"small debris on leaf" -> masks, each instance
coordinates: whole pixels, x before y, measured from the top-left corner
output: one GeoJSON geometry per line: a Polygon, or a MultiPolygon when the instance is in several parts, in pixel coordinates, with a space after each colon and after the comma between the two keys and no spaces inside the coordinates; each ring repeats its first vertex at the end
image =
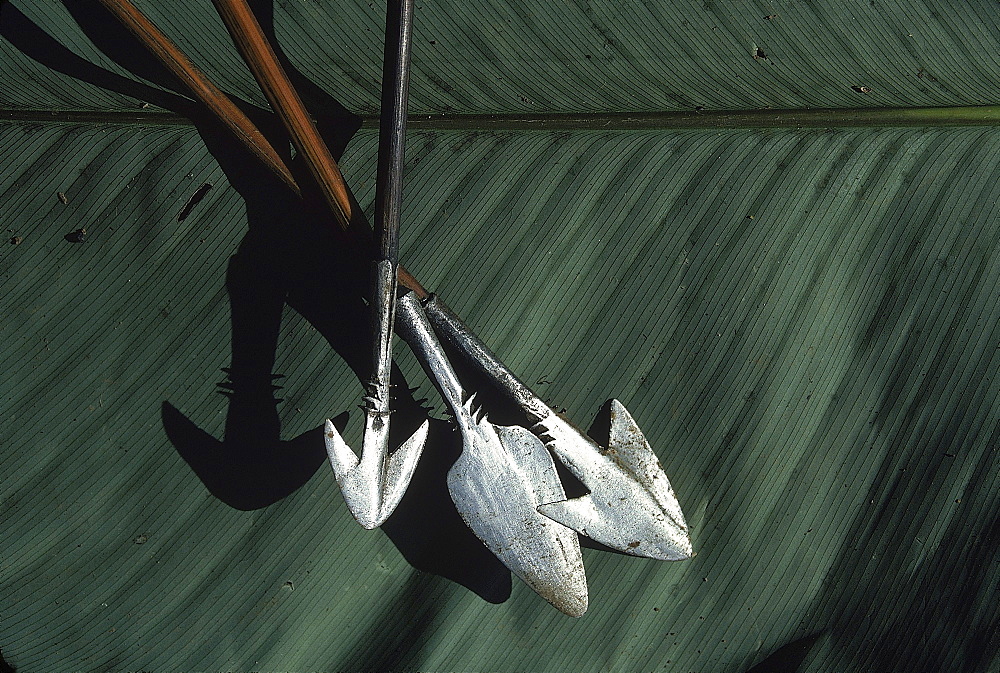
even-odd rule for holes
{"type": "Polygon", "coordinates": [[[18,245],[22,243],[23,239],[21,236],[14,236],[9,239],[9,243],[13,245],[18,245]]]}
{"type": "Polygon", "coordinates": [[[212,184],[206,182],[199,186],[189,199],[177,217],[177,221],[180,222],[187,218],[193,209],[206,195],[213,186],[212,184]]]}
{"type": "Polygon", "coordinates": [[[148,541],[148,535],[142,534],[137,536],[133,539],[133,543],[137,545],[142,545],[148,541]]]}
{"type": "Polygon", "coordinates": [[[60,202],[65,205],[69,202],[67,195],[63,192],[57,192],[57,197],[60,202]]]}
{"type": "Polygon", "coordinates": [[[860,86],[856,85],[851,87],[851,89],[859,93],[866,94],[870,93],[871,89],[866,86],[860,86]]]}
{"type": "Polygon", "coordinates": [[[771,20],[776,19],[778,15],[776,14],[769,14],[771,15],[767,15],[763,18],[766,20],[771,20]]]}
{"type": "Polygon", "coordinates": [[[73,232],[69,233],[64,236],[65,240],[72,243],[80,243],[85,242],[86,238],[86,229],[80,228],[73,232]]]}
{"type": "Polygon", "coordinates": [[[755,50],[753,57],[756,60],[767,60],[768,56],[761,48],[757,47],[755,50]]]}

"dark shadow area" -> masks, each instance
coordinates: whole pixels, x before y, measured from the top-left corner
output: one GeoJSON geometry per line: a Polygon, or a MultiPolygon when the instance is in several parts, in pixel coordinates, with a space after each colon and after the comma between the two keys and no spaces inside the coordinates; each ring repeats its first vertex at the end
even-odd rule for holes
{"type": "MultiPolygon", "coordinates": [[[[287,441],[276,439],[276,434],[256,435],[261,424],[244,422],[258,408],[261,412],[260,420],[277,419],[277,399],[231,399],[226,433],[221,441],[201,429],[167,401],[162,404],[162,420],[165,432],[173,445],[213,495],[233,508],[248,511],[268,506],[292,493],[310,478],[327,457],[323,448],[322,428],[318,427],[287,441]]],[[[345,412],[334,421],[342,427],[347,417],[345,412]]]]}
{"type": "MultiPolygon", "coordinates": [[[[98,3],[67,1],[63,3],[87,36],[104,53],[134,75],[164,87],[164,91],[108,71],[79,57],[10,5],[3,6],[0,34],[29,57],[56,71],[136,99],[189,118],[232,185],[246,201],[248,231],[229,262],[225,283],[232,313],[232,357],[219,390],[230,402],[221,441],[198,427],[170,402],[164,401],[161,412],[165,434],[208,490],[225,504],[243,511],[273,504],[301,487],[327,461],[320,426],[289,440],[282,440],[278,406],[281,374],[273,372],[282,311],[286,304],[310,322],[357,375],[359,403],[364,382],[370,375],[370,321],[365,299],[371,281],[368,255],[347,247],[301,164],[289,162],[305,194],[301,200],[261,166],[201,105],[190,101],[184,88],[98,3]]],[[[414,567],[460,583],[490,602],[501,602],[510,595],[510,574],[461,521],[446,489],[445,474],[461,448],[458,436],[438,424],[402,507],[382,529],[414,567]]],[[[361,124],[358,118],[292,68],[279,51],[279,55],[337,159],[361,124]]],[[[391,442],[400,443],[426,418],[426,410],[413,397],[398,370],[393,372],[396,389],[391,442]]],[[[279,121],[268,111],[238,102],[279,151],[289,158],[289,143],[279,121]]],[[[250,2],[266,33],[274,40],[271,0],[250,2]]],[[[341,427],[348,421],[346,412],[336,418],[341,427]]],[[[331,494],[337,490],[331,474],[331,494]]]]}
{"type": "Polygon", "coordinates": [[[3,656],[2,651],[0,651],[0,673],[16,673],[17,669],[12,665],[6,661],[6,660],[3,656]]]}
{"type": "Polygon", "coordinates": [[[763,660],[749,669],[745,673],[798,673],[806,657],[823,634],[818,632],[799,639],[780,647],[763,660]]]}
{"type": "Polygon", "coordinates": [[[465,525],[451,499],[447,485],[447,472],[462,451],[459,435],[450,422],[432,421],[425,450],[410,486],[396,511],[382,526],[382,530],[387,534],[411,565],[420,570],[448,578],[470,589],[489,602],[501,603],[511,596],[511,573],[465,525]]]}
{"type": "Polygon", "coordinates": [[[431,599],[429,592],[435,583],[431,577],[414,571],[407,582],[399,588],[394,598],[386,603],[377,619],[371,621],[374,625],[357,638],[352,649],[353,654],[347,660],[330,664],[330,670],[353,671],[360,673],[382,673],[388,671],[417,670],[420,662],[416,660],[416,654],[428,631],[434,624],[440,612],[438,608],[439,602],[431,599]]]}
{"type": "MultiPolygon", "coordinates": [[[[0,4],[0,35],[21,52],[39,63],[56,71],[109,90],[114,91],[190,117],[199,113],[198,106],[185,97],[163,91],[149,85],[128,79],[91,63],[78,56],[47,33],[16,8],[8,4],[0,4]]],[[[136,58],[147,61],[151,58],[129,35],[126,39],[133,49],[137,48],[143,55],[135,54],[136,58]]],[[[161,80],[170,76],[158,63],[153,63],[161,80]]],[[[115,21],[101,8],[102,20],[107,22],[115,21]]],[[[96,7],[88,7],[89,13],[97,13],[96,7]]]]}
{"type": "MultiPolygon", "coordinates": [[[[990,384],[993,353],[969,349],[960,320],[967,314],[960,309],[925,362],[916,357],[924,348],[921,330],[911,330],[887,367],[888,373],[870,424],[888,443],[862,501],[870,506],[859,509],[842,539],[853,541],[838,552],[809,613],[827,616],[832,654],[842,669],[892,672],[945,671],[972,673],[996,669],[1000,652],[1000,608],[997,603],[997,559],[1000,554],[1000,496],[995,485],[1000,468],[1000,429],[994,416],[982,411],[995,405],[995,387],[990,384]],[[958,392],[939,399],[942,392],[931,384],[939,376],[962,377],[952,383],[958,392]],[[933,404],[938,412],[932,416],[923,411],[933,404]],[[922,369],[928,375],[915,378],[922,369]]],[[[885,319],[876,315],[858,342],[858,358],[864,357],[885,319]]],[[[899,288],[889,282],[876,306],[883,311],[899,288]]],[[[965,288],[977,287],[981,279],[973,274],[965,288]]]]}

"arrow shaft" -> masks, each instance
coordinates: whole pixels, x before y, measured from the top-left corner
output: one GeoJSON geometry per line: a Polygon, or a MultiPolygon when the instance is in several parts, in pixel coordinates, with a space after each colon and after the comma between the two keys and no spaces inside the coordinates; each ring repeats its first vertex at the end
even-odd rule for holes
{"type": "Polygon", "coordinates": [[[303,156],[329,207],[343,221],[350,223],[360,209],[347,191],[340,170],[265,36],[246,0],[213,0],[217,10],[272,108],[279,114],[296,148],[303,156]]]}
{"type": "Polygon", "coordinates": [[[466,396],[457,376],[440,346],[426,313],[416,296],[410,292],[398,299],[396,330],[411,348],[430,378],[434,381],[446,402],[457,417],[462,413],[462,406],[466,396]]]}
{"type": "MultiPolygon", "coordinates": [[[[301,189],[285,160],[259,129],[226,94],[216,87],[182,50],[155,25],[129,0],[99,0],[143,45],[156,58],[186,86],[194,98],[203,103],[234,136],[241,143],[296,194],[301,195],[301,189]]],[[[259,63],[256,69],[262,76],[260,84],[268,98],[281,97],[294,90],[246,3],[238,0],[227,0],[224,17],[237,45],[248,64],[259,63]]],[[[326,167],[312,169],[331,184],[323,190],[341,229],[348,233],[352,243],[367,248],[370,244],[368,222],[329,152],[317,148],[302,154],[307,162],[324,154],[330,157],[317,160],[326,163],[326,167]]],[[[425,299],[430,293],[401,264],[398,269],[399,283],[425,299]]],[[[299,138],[312,143],[323,143],[322,139],[308,131],[312,120],[304,110],[296,121],[285,120],[286,125],[297,124],[306,135],[299,138]]],[[[282,117],[289,113],[290,107],[283,105],[275,110],[282,117]]],[[[292,108],[302,104],[295,94],[288,100],[292,108]]]]}
{"type": "Polygon", "coordinates": [[[412,48],[413,0],[389,0],[387,5],[382,87],[379,149],[375,212],[376,233],[380,241],[380,257],[395,265],[398,261],[398,237],[402,192],[402,169],[404,161],[407,105],[409,85],[409,65],[412,48]]]}
{"type": "Polygon", "coordinates": [[[379,151],[377,174],[375,221],[377,235],[380,242],[379,253],[373,266],[372,325],[376,341],[373,350],[373,372],[366,402],[366,413],[377,416],[369,422],[378,435],[382,433],[381,425],[387,426],[390,403],[390,378],[392,358],[392,336],[395,321],[399,235],[405,153],[406,114],[409,82],[409,65],[412,48],[413,0],[390,0],[387,4],[379,151]]]}
{"type": "Polygon", "coordinates": [[[553,410],[499,360],[496,356],[449,307],[435,294],[423,303],[426,314],[438,336],[446,343],[460,353],[465,361],[493,381],[498,389],[505,394],[536,424],[554,414],[553,410]]]}

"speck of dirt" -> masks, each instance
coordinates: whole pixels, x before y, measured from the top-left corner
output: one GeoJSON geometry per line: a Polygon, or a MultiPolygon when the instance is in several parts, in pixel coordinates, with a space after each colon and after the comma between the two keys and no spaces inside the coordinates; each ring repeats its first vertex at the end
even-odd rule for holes
{"type": "Polygon", "coordinates": [[[184,221],[190,214],[193,209],[207,194],[211,190],[213,186],[212,184],[207,182],[200,185],[186,203],[177,217],[177,221],[180,222],[184,221]]]}
{"type": "Polygon", "coordinates": [[[69,233],[64,236],[64,239],[72,243],[82,243],[86,241],[86,229],[80,228],[73,232],[69,233]]]}
{"type": "Polygon", "coordinates": [[[759,47],[755,49],[753,57],[756,60],[767,60],[768,58],[767,54],[759,47]]]}
{"type": "Polygon", "coordinates": [[[69,203],[69,201],[67,195],[63,192],[57,192],[57,197],[60,202],[65,205],[69,203]]]}
{"type": "Polygon", "coordinates": [[[148,536],[144,534],[141,534],[133,538],[133,543],[137,545],[142,545],[148,541],[148,536]]]}
{"type": "Polygon", "coordinates": [[[18,245],[22,243],[24,239],[20,236],[14,236],[9,239],[9,243],[12,245],[18,245]]]}
{"type": "Polygon", "coordinates": [[[286,581],[282,586],[283,589],[288,591],[292,591],[294,590],[294,586],[293,582],[289,581],[286,581]]]}
{"type": "Polygon", "coordinates": [[[866,86],[855,85],[850,88],[858,93],[867,94],[871,92],[870,88],[866,86]]]}

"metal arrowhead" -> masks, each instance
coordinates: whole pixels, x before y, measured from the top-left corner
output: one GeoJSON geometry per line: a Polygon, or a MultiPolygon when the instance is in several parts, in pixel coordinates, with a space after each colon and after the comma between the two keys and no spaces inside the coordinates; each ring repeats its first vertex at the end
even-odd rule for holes
{"type": "Polygon", "coordinates": [[[629,554],[663,560],[683,560],[694,556],[689,532],[679,503],[657,457],[632,417],[618,400],[611,400],[611,429],[608,449],[603,449],[560,416],[553,414],[536,425],[535,430],[541,434],[547,445],[591,492],[579,498],[539,505],[539,512],[605,545],[629,554]]]}
{"type": "Polygon", "coordinates": [[[326,422],[325,443],[336,478],[351,511],[362,526],[371,529],[381,525],[393,511],[401,499],[409,483],[426,440],[429,425],[427,421],[395,452],[389,456],[390,375],[392,359],[392,338],[396,307],[398,240],[400,219],[410,56],[412,44],[413,0],[405,0],[387,5],[385,54],[376,192],[376,229],[379,233],[379,249],[373,265],[372,324],[375,341],[373,348],[373,375],[364,399],[366,419],[362,456],[360,461],[330,422],[326,422]]]}
{"type": "Polygon", "coordinates": [[[397,328],[412,349],[448,404],[462,437],[463,451],[448,473],[449,491],[460,515],[478,537],[510,570],[555,607],[571,616],[581,616],[588,607],[588,591],[579,540],[575,532],[538,513],[537,505],[565,498],[565,493],[556,473],[552,456],[537,437],[522,427],[495,426],[473,408],[474,396],[467,396],[439,342],[418,299],[411,292],[400,298],[397,328]]]}
{"type": "Polygon", "coordinates": [[[500,361],[478,337],[438,297],[434,296],[423,304],[434,329],[473,367],[492,380],[533,422],[532,430],[592,493],[582,498],[541,504],[538,511],[605,545],[630,554],[666,560],[680,560],[693,556],[689,534],[680,506],[659,461],[633,419],[617,400],[612,400],[611,436],[608,449],[603,449],[581,431],[556,413],[500,361]]]}
{"type": "Polygon", "coordinates": [[[377,528],[391,515],[401,499],[410,481],[426,441],[429,424],[427,420],[390,456],[388,449],[388,424],[379,414],[367,413],[362,456],[360,460],[343,439],[331,421],[326,420],[324,437],[327,453],[345,500],[352,514],[365,529],[377,528]]]}
{"type": "Polygon", "coordinates": [[[578,537],[572,530],[542,516],[537,509],[540,503],[565,496],[551,456],[539,439],[526,429],[516,426],[495,426],[484,419],[476,421],[467,402],[464,412],[455,418],[463,437],[463,452],[448,473],[449,490],[463,520],[494,554],[515,574],[552,605],[569,616],[581,617],[588,608],[588,590],[578,537]]]}

